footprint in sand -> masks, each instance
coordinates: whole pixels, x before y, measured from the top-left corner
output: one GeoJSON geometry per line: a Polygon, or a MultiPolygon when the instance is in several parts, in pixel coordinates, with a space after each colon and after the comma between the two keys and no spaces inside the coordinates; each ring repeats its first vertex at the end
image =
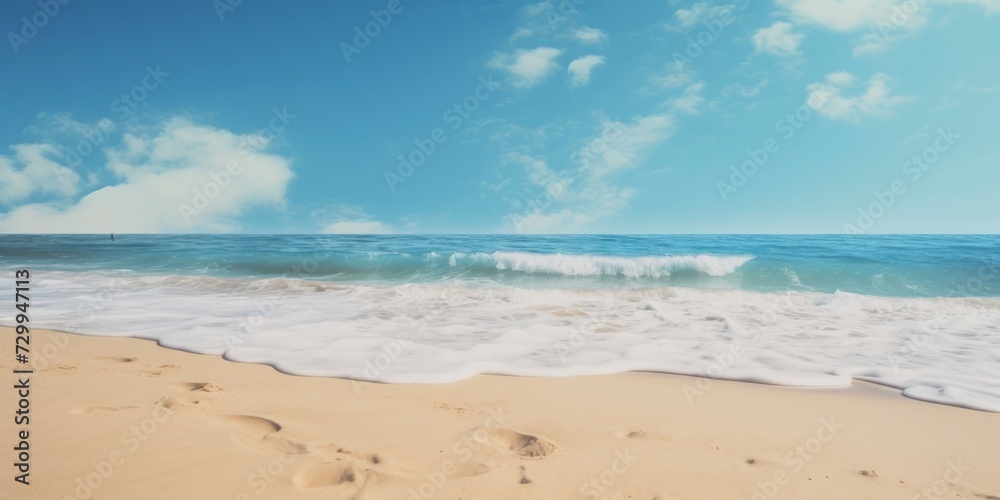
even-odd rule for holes
{"type": "Polygon", "coordinates": [[[217,418],[224,422],[228,423],[232,428],[255,437],[262,438],[281,430],[281,426],[272,420],[261,417],[246,415],[224,415],[217,418]]]}
{"type": "Polygon", "coordinates": [[[276,453],[285,453],[295,455],[302,455],[309,451],[305,445],[277,435],[281,430],[281,426],[274,421],[261,417],[246,415],[224,415],[217,418],[221,426],[230,431],[234,440],[245,447],[252,450],[271,454],[276,453]]]}
{"type": "Polygon", "coordinates": [[[340,486],[347,486],[355,490],[360,490],[370,478],[376,475],[377,473],[350,460],[338,460],[333,462],[309,467],[297,472],[292,478],[292,483],[301,490],[317,488],[340,486]]]}
{"type": "Polygon", "coordinates": [[[486,437],[485,441],[499,449],[512,452],[523,458],[543,458],[553,453],[557,447],[554,443],[546,439],[505,428],[497,429],[489,429],[478,427],[473,430],[473,435],[475,439],[483,441],[482,436],[486,437]]]}
{"type": "Polygon", "coordinates": [[[138,359],[134,357],[119,357],[114,356],[110,357],[97,357],[98,360],[114,362],[119,363],[129,363],[136,362],[138,359]]]}
{"type": "Polygon", "coordinates": [[[177,383],[170,384],[171,387],[180,392],[220,392],[224,389],[214,384],[210,383],[186,382],[179,382],[177,383]]]}
{"type": "Polygon", "coordinates": [[[519,484],[530,484],[532,481],[527,477],[526,472],[526,467],[522,465],[521,467],[520,465],[520,477],[519,484]]]}
{"type": "Polygon", "coordinates": [[[191,398],[167,397],[163,397],[155,403],[167,409],[173,410],[184,407],[201,404],[199,400],[191,398]]]}
{"type": "Polygon", "coordinates": [[[671,440],[667,435],[660,433],[647,431],[643,429],[637,429],[630,431],[625,431],[617,432],[616,436],[623,439],[650,440],[671,440]]]}
{"type": "Polygon", "coordinates": [[[72,415],[81,415],[93,413],[110,412],[116,412],[136,408],[133,406],[121,407],[99,406],[93,406],[91,407],[83,407],[70,409],[68,413],[72,415]]]}

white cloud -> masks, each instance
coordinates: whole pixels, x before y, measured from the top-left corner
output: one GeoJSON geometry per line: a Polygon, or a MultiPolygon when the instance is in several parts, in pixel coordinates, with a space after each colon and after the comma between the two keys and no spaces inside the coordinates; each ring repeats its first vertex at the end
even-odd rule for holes
{"type": "Polygon", "coordinates": [[[502,163],[505,165],[513,163],[522,167],[528,175],[528,181],[534,185],[543,187],[555,178],[555,174],[549,166],[544,158],[536,157],[520,152],[510,152],[504,156],[502,163]]]}
{"type": "Polygon", "coordinates": [[[270,140],[263,134],[235,134],[226,130],[196,124],[182,118],[173,118],[158,126],[153,135],[125,135],[124,147],[104,149],[108,162],[106,168],[117,175],[122,182],[95,190],[74,203],[54,201],[24,205],[0,216],[0,232],[40,232],[44,233],[179,232],[233,231],[239,229],[236,219],[248,209],[258,206],[283,207],[286,187],[293,176],[290,159],[264,152],[270,140]]]}
{"type": "Polygon", "coordinates": [[[26,199],[35,192],[65,197],[76,194],[80,177],[77,173],[52,159],[53,156],[62,156],[57,148],[48,144],[20,144],[10,147],[14,152],[14,158],[0,156],[0,203],[8,204],[26,199]]]}
{"type": "Polygon", "coordinates": [[[551,203],[536,210],[519,202],[515,203],[514,212],[506,221],[517,231],[531,233],[560,233],[585,231],[595,220],[617,214],[628,205],[637,193],[635,188],[615,185],[613,175],[638,166],[654,148],[670,137],[676,130],[675,120],[669,113],[638,117],[630,123],[604,119],[594,135],[570,156],[571,168],[558,172],[551,168],[545,158],[517,152],[508,153],[502,163],[520,165],[524,170],[534,193],[540,189],[552,195],[551,203]]]}
{"type": "Polygon", "coordinates": [[[605,57],[596,55],[587,55],[572,61],[568,67],[568,71],[571,75],[570,83],[574,86],[582,86],[588,84],[592,70],[598,66],[605,63],[605,57]]]}
{"type": "Polygon", "coordinates": [[[735,83],[728,85],[721,90],[721,94],[726,97],[735,94],[745,97],[752,97],[759,93],[769,82],[767,80],[763,80],[753,87],[748,87],[742,84],[735,83]]]}
{"type": "Polygon", "coordinates": [[[786,7],[794,20],[798,22],[817,25],[839,32],[848,32],[875,25],[879,20],[887,20],[892,16],[894,7],[903,2],[899,0],[776,0],[777,4],[786,7]]]}
{"type": "Polygon", "coordinates": [[[757,53],[765,52],[785,57],[799,54],[798,47],[804,37],[804,35],[792,31],[792,24],[785,22],[779,21],[774,23],[769,27],[758,30],[752,37],[752,41],[755,47],[757,53]]]}
{"type": "Polygon", "coordinates": [[[867,116],[886,116],[891,114],[896,107],[912,100],[909,96],[893,96],[889,86],[890,78],[882,73],[877,73],[857,92],[850,96],[844,91],[855,86],[855,78],[850,74],[843,71],[827,74],[824,81],[807,85],[809,96],[806,103],[823,103],[815,109],[819,115],[832,119],[855,121],[867,116]]]}
{"type": "Polygon", "coordinates": [[[677,9],[673,16],[677,23],[676,25],[668,25],[667,29],[685,31],[697,24],[712,19],[724,18],[733,14],[727,14],[727,11],[731,13],[734,9],[735,5],[721,5],[715,6],[711,5],[707,2],[697,2],[686,8],[677,9]]]}
{"type": "Polygon", "coordinates": [[[939,3],[944,4],[966,4],[977,5],[985,9],[989,14],[1000,13],[1000,0],[935,0],[939,3]]]}
{"type": "Polygon", "coordinates": [[[607,35],[602,31],[595,28],[585,26],[575,30],[572,34],[573,38],[583,43],[590,44],[600,43],[606,41],[607,35]]]}
{"type": "Polygon", "coordinates": [[[507,41],[511,43],[522,40],[535,39],[566,39],[585,44],[594,44],[603,42],[607,40],[607,34],[598,29],[580,24],[579,20],[581,16],[580,12],[574,8],[562,4],[556,5],[552,2],[545,1],[539,3],[526,5],[518,11],[518,24],[507,41]]]}
{"type": "Polygon", "coordinates": [[[846,71],[838,71],[830,73],[825,76],[826,81],[832,84],[842,87],[853,85],[855,81],[855,77],[846,71]]]}
{"type": "Polygon", "coordinates": [[[704,82],[698,82],[686,88],[682,95],[668,101],[671,111],[675,113],[681,113],[695,115],[700,113],[700,107],[706,100],[702,97],[701,92],[704,87],[704,82]]]}
{"type": "Polygon", "coordinates": [[[842,33],[867,32],[854,40],[854,55],[874,54],[883,51],[898,40],[918,30],[929,23],[934,5],[944,5],[967,4],[981,7],[989,14],[1000,12],[1000,0],[776,0],[776,3],[784,8],[789,16],[797,23],[814,25],[842,33]]]}
{"type": "Polygon", "coordinates": [[[366,221],[340,221],[332,223],[325,227],[322,232],[328,234],[387,234],[392,232],[389,228],[379,221],[371,220],[366,221]]]}
{"type": "Polygon", "coordinates": [[[666,114],[655,114],[637,118],[631,125],[616,121],[606,121],[602,123],[600,134],[593,138],[577,151],[577,156],[586,160],[584,170],[594,177],[602,177],[612,173],[634,167],[646,154],[648,150],[669,138],[676,130],[676,123],[673,116],[666,114]]]}
{"type": "Polygon", "coordinates": [[[75,120],[69,113],[61,112],[54,113],[42,112],[37,117],[40,123],[27,128],[32,135],[40,136],[46,139],[75,140],[83,138],[88,139],[95,143],[99,143],[106,133],[113,131],[116,127],[114,121],[108,118],[102,118],[93,123],[86,123],[75,120]]]}
{"type": "Polygon", "coordinates": [[[902,36],[888,32],[884,34],[880,33],[868,33],[863,35],[855,41],[855,45],[851,53],[856,56],[876,54],[884,51],[893,45],[902,36]]]}
{"type": "Polygon", "coordinates": [[[529,4],[523,7],[523,11],[526,16],[531,17],[539,16],[543,14],[552,9],[552,5],[549,1],[544,1],[536,4],[529,4]]]}
{"type": "Polygon", "coordinates": [[[674,88],[686,85],[693,81],[696,75],[696,71],[683,60],[677,59],[667,65],[665,72],[653,78],[655,84],[668,88],[674,88]]]}
{"type": "Polygon", "coordinates": [[[496,53],[489,63],[490,67],[506,71],[513,77],[513,86],[521,88],[529,88],[535,86],[551,74],[557,68],[556,59],[562,52],[558,49],[547,47],[539,47],[531,50],[518,49],[513,54],[503,53],[496,53]]]}
{"type": "Polygon", "coordinates": [[[328,234],[388,234],[394,232],[391,228],[365,212],[361,207],[349,205],[338,205],[332,209],[334,220],[324,227],[321,232],[328,234]]]}

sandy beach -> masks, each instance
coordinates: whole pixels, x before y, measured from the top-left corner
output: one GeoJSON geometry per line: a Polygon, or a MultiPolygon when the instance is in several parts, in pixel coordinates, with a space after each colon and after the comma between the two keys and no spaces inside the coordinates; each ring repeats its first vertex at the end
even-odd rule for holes
{"type": "MultiPolygon", "coordinates": [[[[31,336],[36,370],[31,377],[31,486],[13,488],[13,498],[235,498],[609,498],[666,499],[707,498],[1000,498],[1000,415],[910,400],[891,389],[865,384],[834,390],[800,389],[649,373],[557,378],[481,376],[445,385],[384,385],[337,379],[288,376],[271,368],[167,349],[147,340],[88,336],[36,331],[31,336]]],[[[14,382],[11,363],[6,357],[0,365],[9,383],[14,382]]],[[[10,443],[11,419],[3,418],[4,443],[10,443]]]]}

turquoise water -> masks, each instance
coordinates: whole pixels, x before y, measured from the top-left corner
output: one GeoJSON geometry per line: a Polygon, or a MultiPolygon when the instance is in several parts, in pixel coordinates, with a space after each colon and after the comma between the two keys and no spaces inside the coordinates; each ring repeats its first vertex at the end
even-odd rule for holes
{"type": "MultiPolygon", "coordinates": [[[[795,386],[844,387],[859,379],[897,388],[907,397],[1000,413],[1000,236],[301,236],[117,235],[113,243],[107,235],[0,236],[0,263],[9,273],[12,290],[14,269],[30,269],[31,325],[84,334],[144,337],[171,348],[223,356],[233,361],[265,363],[287,373],[393,383],[443,383],[485,373],[525,376],[570,376],[643,370],[795,386]]],[[[0,325],[12,326],[14,315],[0,313],[0,325]]]]}
{"type": "Polygon", "coordinates": [[[204,275],[222,277],[260,277],[293,276],[312,280],[341,282],[422,283],[510,284],[528,287],[580,288],[674,286],[771,291],[845,292],[895,297],[1000,296],[1000,236],[513,236],[469,235],[441,236],[191,235],[119,235],[113,243],[107,235],[28,236],[8,235],[0,243],[0,263],[5,267],[24,267],[68,271],[125,270],[140,274],[204,275]]]}

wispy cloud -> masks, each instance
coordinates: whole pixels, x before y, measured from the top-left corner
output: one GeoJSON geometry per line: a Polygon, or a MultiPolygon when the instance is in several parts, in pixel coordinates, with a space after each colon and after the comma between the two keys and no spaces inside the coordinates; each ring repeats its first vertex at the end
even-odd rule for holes
{"type": "Polygon", "coordinates": [[[726,85],[721,91],[721,95],[725,97],[732,95],[739,95],[743,97],[752,97],[756,95],[769,83],[768,80],[763,80],[752,87],[737,83],[726,85]]]}
{"type": "Polygon", "coordinates": [[[674,88],[686,85],[693,81],[697,73],[688,63],[679,59],[669,63],[663,72],[653,77],[653,81],[656,85],[668,88],[674,88]]]}
{"type": "Polygon", "coordinates": [[[518,49],[511,53],[496,53],[490,61],[489,67],[507,72],[512,78],[512,86],[520,88],[530,88],[538,84],[553,73],[557,66],[556,59],[563,51],[550,47],[539,47],[531,50],[518,49]]]}
{"type": "Polygon", "coordinates": [[[587,44],[592,44],[601,43],[607,40],[607,34],[598,29],[584,26],[572,32],[572,37],[578,41],[587,44]]]}
{"type": "Polygon", "coordinates": [[[568,67],[568,72],[570,75],[570,84],[573,86],[583,86],[588,84],[590,79],[591,73],[595,67],[602,65],[606,62],[605,57],[597,55],[587,55],[576,59],[571,62],[568,67]]]}
{"type": "Polygon", "coordinates": [[[826,118],[849,121],[857,121],[863,117],[889,115],[899,106],[911,101],[913,97],[892,95],[889,75],[877,73],[852,94],[848,92],[856,86],[854,75],[841,71],[828,74],[822,82],[811,83],[806,87],[809,94],[807,102],[823,102],[823,105],[815,109],[817,113],[826,118]]]}
{"type": "Polygon", "coordinates": [[[758,30],[751,38],[757,53],[768,53],[784,57],[792,56],[799,54],[799,45],[804,37],[802,34],[794,32],[791,23],[778,21],[774,23],[769,27],[758,30]]]}
{"type": "Polygon", "coordinates": [[[704,82],[699,82],[687,87],[684,91],[682,95],[673,98],[668,101],[671,111],[675,113],[681,113],[695,115],[699,114],[701,105],[706,101],[701,94],[704,87],[704,82]]]}

